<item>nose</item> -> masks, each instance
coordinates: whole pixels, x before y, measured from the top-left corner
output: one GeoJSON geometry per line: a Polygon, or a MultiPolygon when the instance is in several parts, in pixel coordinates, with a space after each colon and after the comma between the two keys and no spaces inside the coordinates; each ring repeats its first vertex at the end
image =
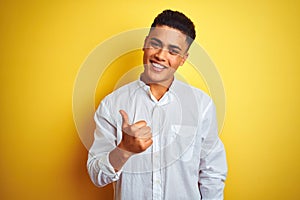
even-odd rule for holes
{"type": "Polygon", "coordinates": [[[155,58],[160,61],[165,61],[166,57],[166,55],[167,51],[165,49],[161,48],[160,49],[159,48],[155,54],[155,58]]]}

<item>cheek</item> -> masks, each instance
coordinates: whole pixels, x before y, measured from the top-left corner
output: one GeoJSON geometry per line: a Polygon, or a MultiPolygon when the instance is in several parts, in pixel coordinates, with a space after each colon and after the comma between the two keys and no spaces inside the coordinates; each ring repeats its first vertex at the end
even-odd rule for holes
{"type": "Polygon", "coordinates": [[[148,52],[144,50],[143,57],[143,61],[145,65],[145,62],[147,62],[147,60],[149,56],[148,57],[148,52]]]}
{"type": "Polygon", "coordinates": [[[148,62],[146,61],[150,58],[151,54],[151,51],[149,49],[145,49],[143,55],[143,61],[146,62],[148,62]]]}
{"type": "Polygon", "coordinates": [[[182,61],[182,59],[178,58],[176,59],[170,60],[169,63],[172,68],[177,69],[180,65],[181,67],[182,61]]]}

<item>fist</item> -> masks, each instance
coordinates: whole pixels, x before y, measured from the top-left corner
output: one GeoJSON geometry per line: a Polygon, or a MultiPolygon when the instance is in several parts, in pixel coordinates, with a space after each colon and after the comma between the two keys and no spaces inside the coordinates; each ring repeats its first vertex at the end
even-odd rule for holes
{"type": "Polygon", "coordinates": [[[153,144],[151,129],[144,120],[140,121],[139,121],[133,124],[129,124],[129,121],[127,113],[123,110],[119,110],[122,117],[122,139],[118,147],[122,149],[135,154],[136,153],[140,153],[144,151],[149,147],[153,144]]]}

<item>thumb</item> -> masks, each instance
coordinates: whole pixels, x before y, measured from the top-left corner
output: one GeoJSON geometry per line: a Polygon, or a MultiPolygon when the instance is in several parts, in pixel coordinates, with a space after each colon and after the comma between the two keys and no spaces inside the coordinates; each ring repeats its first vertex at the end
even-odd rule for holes
{"type": "Polygon", "coordinates": [[[122,128],[124,128],[128,126],[129,125],[129,121],[127,113],[123,110],[121,110],[119,111],[122,117],[122,128]]]}

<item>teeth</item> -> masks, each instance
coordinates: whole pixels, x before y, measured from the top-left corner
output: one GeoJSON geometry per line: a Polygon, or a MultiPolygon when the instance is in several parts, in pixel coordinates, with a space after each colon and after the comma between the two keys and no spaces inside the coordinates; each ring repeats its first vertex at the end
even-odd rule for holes
{"type": "Polygon", "coordinates": [[[165,67],[161,65],[156,63],[152,63],[154,67],[162,69],[166,68],[165,67]]]}

